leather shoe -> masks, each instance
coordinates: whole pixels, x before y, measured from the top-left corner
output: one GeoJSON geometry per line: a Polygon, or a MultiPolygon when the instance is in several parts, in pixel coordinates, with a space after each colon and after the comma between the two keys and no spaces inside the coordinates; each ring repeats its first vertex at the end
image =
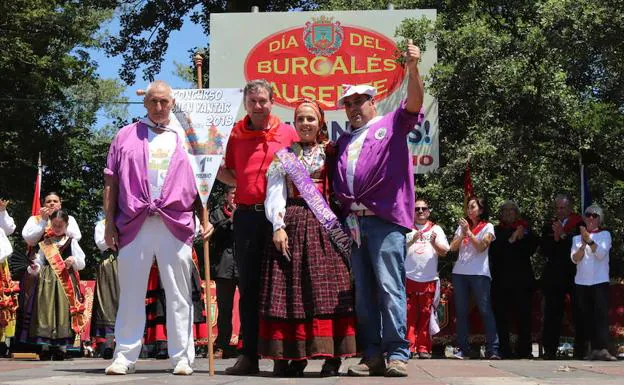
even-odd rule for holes
{"type": "Polygon", "coordinates": [[[332,358],[330,359],[326,359],[323,365],[320,373],[320,377],[330,377],[339,376],[339,369],[341,365],[341,359],[339,358],[332,358]]]}
{"type": "Polygon", "coordinates": [[[230,375],[254,375],[259,373],[258,359],[251,358],[242,354],[237,360],[233,367],[226,368],[225,374],[230,375]]]}

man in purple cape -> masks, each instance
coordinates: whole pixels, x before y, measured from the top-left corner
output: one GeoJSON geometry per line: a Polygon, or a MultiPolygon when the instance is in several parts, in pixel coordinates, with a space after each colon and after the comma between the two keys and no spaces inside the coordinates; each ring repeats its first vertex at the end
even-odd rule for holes
{"type": "Polygon", "coordinates": [[[406,299],[404,262],[406,257],[405,235],[413,227],[414,205],[414,186],[412,160],[407,145],[407,135],[416,126],[422,124],[423,116],[421,111],[424,95],[424,87],[418,68],[421,50],[410,41],[405,55],[408,72],[407,99],[395,110],[383,116],[377,116],[375,96],[376,89],[368,85],[347,86],[337,105],[344,106],[351,129],[337,140],[338,160],[334,183],[335,193],[342,206],[347,222],[356,242],[352,255],[352,268],[355,281],[356,312],[358,319],[358,331],[363,350],[363,358],[360,364],[349,367],[348,374],[354,376],[382,375],[389,376],[407,376],[406,364],[409,358],[409,344],[406,338],[406,299]],[[384,352],[388,361],[387,367],[384,359],[384,352]]]}
{"type": "MultiPolygon", "coordinates": [[[[118,265],[120,297],[115,328],[116,347],[113,363],[106,368],[106,374],[124,375],[133,372],[141,350],[141,344],[146,320],[145,297],[148,279],[153,260],[156,257],[166,297],[168,341],[168,352],[174,368],[173,374],[190,376],[195,355],[192,324],[193,320],[193,308],[191,295],[192,243],[195,228],[194,207],[201,207],[190,160],[182,145],[182,140],[170,125],[169,115],[175,103],[171,87],[162,81],[155,81],[148,86],[144,100],[147,117],[120,129],[111,144],[105,170],[104,210],[106,215],[105,240],[110,249],[119,250],[118,265]]],[[[208,224],[201,229],[204,237],[209,236],[212,226],[208,224]]]]}

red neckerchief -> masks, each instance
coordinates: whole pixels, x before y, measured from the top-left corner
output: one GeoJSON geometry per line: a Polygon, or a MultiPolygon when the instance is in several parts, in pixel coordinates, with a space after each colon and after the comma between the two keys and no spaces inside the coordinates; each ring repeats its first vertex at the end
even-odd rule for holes
{"type": "Polygon", "coordinates": [[[590,230],[586,230],[590,233],[598,233],[604,231],[603,229],[597,228],[597,229],[589,231],[590,230]]]}
{"type": "Polygon", "coordinates": [[[232,210],[229,210],[228,204],[226,203],[225,202],[223,209],[224,214],[229,218],[232,216],[232,210]]]}
{"type": "Polygon", "coordinates": [[[510,229],[514,229],[514,230],[521,226],[526,229],[529,227],[529,223],[525,220],[524,219],[520,219],[510,224],[506,224],[502,222],[498,225],[502,228],[510,229]]]}
{"type": "Polygon", "coordinates": [[[583,222],[583,220],[581,216],[573,213],[574,214],[569,215],[566,224],[564,225],[563,230],[565,233],[569,233],[573,231],[579,224],[583,222]]]}
{"type": "Polygon", "coordinates": [[[237,122],[232,130],[231,137],[245,140],[255,138],[262,138],[265,142],[274,141],[277,134],[277,129],[281,123],[279,117],[272,115],[269,116],[268,123],[268,129],[258,130],[253,130],[249,129],[251,122],[250,118],[247,114],[245,118],[237,122]]]}
{"type": "Polygon", "coordinates": [[[421,240],[423,236],[423,234],[427,232],[432,228],[434,224],[430,221],[427,221],[422,230],[417,230],[419,229],[415,227],[414,229],[416,232],[414,236],[415,239],[417,240],[421,240]]]}
{"type": "MultiPolygon", "coordinates": [[[[475,236],[479,234],[483,228],[487,225],[487,222],[485,221],[481,221],[469,230],[471,230],[471,231],[475,236]]],[[[469,242],[469,237],[467,236],[463,238],[463,243],[466,244],[469,242]]]]}

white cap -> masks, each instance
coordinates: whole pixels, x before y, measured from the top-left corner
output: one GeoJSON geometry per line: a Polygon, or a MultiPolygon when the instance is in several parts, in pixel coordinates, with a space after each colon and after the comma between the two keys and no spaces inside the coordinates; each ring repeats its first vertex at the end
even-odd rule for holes
{"type": "Polygon", "coordinates": [[[344,106],[344,99],[352,95],[359,94],[368,95],[373,98],[376,94],[376,88],[372,86],[367,84],[353,85],[343,84],[343,95],[339,98],[337,102],[337,106],[341,108],[344,106]]]}

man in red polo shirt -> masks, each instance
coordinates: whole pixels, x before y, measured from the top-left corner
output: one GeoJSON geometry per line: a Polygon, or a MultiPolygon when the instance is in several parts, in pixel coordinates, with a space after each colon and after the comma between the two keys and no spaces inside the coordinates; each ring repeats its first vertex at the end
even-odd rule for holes
{"type": "Polygon", "coordinates": [[[289,146],[298,140],[297,133],[292,127],[281,122],[278,117],[271,115],[273,103],[273,91],[271,86],[266,80],[252,80],[244,87],[244,104],[247,115],[235,125],[227,145],[224,167],[220,169],[217,177],[221,182],[237,187],[235,202],[237,206],[233,219],[235,248],[234,255],[238,267],[239,277],[241,328],[243,340],[242,354],[234,366],[226,369],[226,374],[235,375],[247,375],[259,373],[257,352],[258,334],[258,304],[260,288],[260,275],[261,261],[267,241],[272,239],[272,226],[266,218],[263,205],[266,193],[266,172],[277,150],[289,146]]]}

